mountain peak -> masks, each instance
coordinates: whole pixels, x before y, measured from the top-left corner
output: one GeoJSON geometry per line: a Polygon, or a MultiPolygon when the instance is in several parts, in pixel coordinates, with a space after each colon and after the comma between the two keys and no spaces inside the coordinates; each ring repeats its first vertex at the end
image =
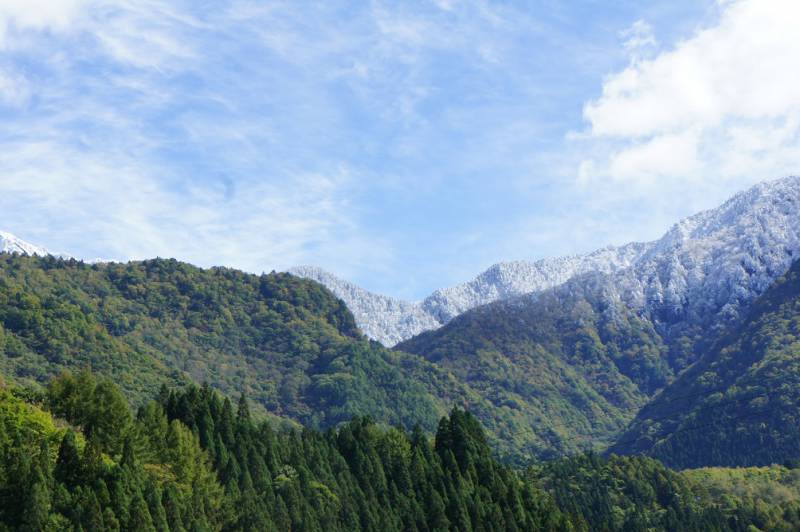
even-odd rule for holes
{"type": "Polygon", "coordinates": [[[50,252],[44,248],[30,243],[23,240],[10,233],[4,231],[0,231],[0,252],[17,253],[27,255],[32,255],[45,256],[50,255],[50,252]]]}
{"type": "Polygon", "coordinates": [[[437,290],[421,302],[407,302],[367,291],[314,267],[295,268],[291,273],[321,282],[348,305],[364,333],[389,347],[422,332],[440,327],[459,314],[478,306],[548,289],[562,284],[578,275],[593,272],[617,276],[629,304],[644,311],[649,304],[677,307],[684,306],[690,291],[697,296],[696,305],[724,306],[723,311],[733,317],[738,315],[738,307],[762,292],[776,278],[787,270],[792,260],[800,255],[800,177],[792,176],[761,183],[733,196],[717,208],[701,212],[679,221],[660,239],[650,242],[635,242],[620,246],[608,246],[587,254],[548,258],[532,261],[499,262],[467,283],[437,290]]]}

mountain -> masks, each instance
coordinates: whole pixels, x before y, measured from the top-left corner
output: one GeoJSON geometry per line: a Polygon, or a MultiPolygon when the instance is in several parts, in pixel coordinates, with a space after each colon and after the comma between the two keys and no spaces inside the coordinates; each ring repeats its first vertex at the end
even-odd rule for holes
{"type": "Polygon", "coordinates": [[[25,255],[31,255],[46,256],[52,254],[44,248],[29,243],[8,232],[0,231],[0,252],[13,253],[17,253],[25,255]]]}
{"type": "Polygon", "coordinates": [[[658,241],[603,248],[587,255],[497,264],[467,283],[435,292],[420,302],[404,302],[371,293],[315,268],[299,268],[292,272],[323,283],[346,303],[356,316],[359,327],[372,338],[390,346],[425,331],[436,329],[467,310],[481,305],[547,289],[562,284],[574,276],[592,272],[615,276],[616,290],[627,304],[662,321],[681,319],[681,312],[695,322],[702,316],[722,314],[727,321],[738,319],[741,310],[787,268],[800,251],[800,177],[790,177],[760,184],[736,195],[719,207],[690,217],[676,224],[658,241]]]}
{"type": "MultiPolygon", "coordinates": [[[[430,432],[453,404],[480,404],[467,387],[420,357],[389,350],[363,337],[345,305],[319,284],[284,273],[258,276],[224,268],[203,269],[173,260],[94,264],[48,257],[0,254],[0,372],[19,383],[42,383],[66,369],[89,368],[116,381],[136,404],[154,395],[162,384],[175,385],[206,381],[224,393],[236,396],[244,390],[261,412],[322,429],[368,414],[380,422],[412,428],[417,423],[430,432]]],[[[492,416],[490,409],[482,408],[488,418],[492,416]]]]}
{"type": "Polygon", "coordinates": [[[611,450],[617,453],[651,455],[672,466],[681,468],[713,465],[732,466],[760,466],[800,457],[800,301],[800,260],[754,303],[745,319],[721,338],[698,362],[690,367],[672,384],[641,410],[627,432],[611,450]]]}
{"type": "MultiPolygon", "coordinates": [[[[397,345],[398,349],[419,355],[450,372],[499,409],[512,412],[530,422],[526,446],[519,440],[515,447],[540,458],[586,445],[602,445],[617,438],[621,429],[656,394],[705,353],[727,331],[741,323],[753,303],[789,266],[800,250],[800,180],[793,178],[757,186],[736,196],[717,209],[698,214],[677,224],[661,240],[645,245],[643,252],[629,267],[612,272],[587,272],[549,289],[468,310],[437,330],[429,331],[397,345]]],[[[506,435],[513,440],[521,433],[512,431],[506,435]]],[[[491,428],[495,430],[490,419],[482,419],[491,428]]]]}
{"type": "Polygon", "coordinates": [[[290,269],[290,273],[320,282],[346,303],[356,317],[358,325],[369,337],[390,347],[426,331],[437,329],[465,311],[481,305],[549,288],[563,283],[574,275],[590,271],[613,272],[628,266],[643,250],[643,244],[633,243],[619,248],[608,247],[589,254],[545,259],[533,262],[520,261],[500,263],[494,265],[471,281],[452,287],[437,290],[421,301],[410,302],[372,293],[319,268],[310,266],[303,266],[290,269]]]}
{"type": "Polygon", "coordinates": [[[673,373],[664,361],[667,349],[652,323],[632,313],[623,306],[608,307],[603,300],[605,285],[576,280],[537,295],[493,303],[465,312],[438,330],[426,332],[398,345],[397,349],[420,355],[465,383],[506,416],[499,419],[500,425],[476,412],[487,428],[511,442],[517,456],[524,458],[550,458],[579,450],[585,446],[607,445],[647,401],[649,394],[668,382],[673,373]]]}
{"type": "MultiPolygon", "coordinates": [[[[364,337],[347,305],[319,283],[288,274],[252,275],[224,268],[201,269],[172,260],[98,264],[14,254],[0,254],[0,370],[19,383],[43,382],[63,369],[87,367],[115,379],[136,403],[153,394],[163,382],[172,385],[207,381],[228,396],[245,389],[261,412],[321,429],[337,426],[357,415],[369,415],[381,423],[434,430],[437,419],[455,405],[470,409],[487,429],[490,442],[503,459],[519,463],[612,444],[644,406],[711,350],[726,332],[742,324],[754,301],[788,268],[800,249],[800,178],[789,178],[757,186],[737,195],[718,208],[680,221],[659,241],[605,249],[556,268],[562,259],[493,269],[479,279],[485,295],[503,298],[448,318],[447,324],[402,342],[392,351],[364,337]],[[516,281],[534,270],[542,274],[528,283],[554,285],[512,298],[516,281]],[[600,266],[573,275],[590,263],[600,266]]],[[[375,301],[376,315],[388,308],[400,317],[409,309],[385,299],[375,301]]],[[[365,297],[355,286],[338,280],[338,292],[348,291],[350,299],[365,297]]],[[[448,301],[475,301],[453,295],[448,301]]]]}
{"type": "MultiPolygon", "coordinates": [[[[490,443],[504,460],[522,462],[556,449],[577,451],[582,443],[618,432],[630,418],[609,407],[610,401],[622,401],[626,412],[638,407],[645,398],[627,380],[605,395],[583,384],[555,350],[546,355],[558,374],[543,372],[540,384],[548,387],[547,398],[563,392],[561,411],[546,411],[535,406],[536,388],[513,388],[513,381],[495,381],[496,395],[486,394],[484,384],[460,375],[445,364],[410,353],[388,349],[362,335],[346,305],[318,283],[282,272],[259,276],[223,268],[203,269],[173,260],[157,259],[143,262],[91,264],[58,258],[0,254],[0,371],[16,382],[30,384],[45,382],[65,369],[89,368],[116,381],[137,405],[162,386],[206,382],[231,397],[245,391],[260,412],[323,430],[361,415],[368,415],[381,423],[434,431],[437,420],[455,405],[469,408],[488,429],[490,443]],[[572,403],[586,404],[575,417],[587,422],[580,439],[561,441],[565,433],[557,424],[570,419],[572,403]],[[550,432],[542,424],[543,420],[551,422],[550,432]]],[[[531,365],[525,374],[536,375],[539,370],[531,365]]]]}
{"type": "Polygon", "coordinates": [[[353,314],[360,329],[369,337],[390,347],[407,338],[427,330],[438,328],[442,324],[433,316],[426,312],[422,305],[372,293],[319,268],[310,266],[290,268],[289,273],[318,282],[327,288],[347,305],[353,314]]]}

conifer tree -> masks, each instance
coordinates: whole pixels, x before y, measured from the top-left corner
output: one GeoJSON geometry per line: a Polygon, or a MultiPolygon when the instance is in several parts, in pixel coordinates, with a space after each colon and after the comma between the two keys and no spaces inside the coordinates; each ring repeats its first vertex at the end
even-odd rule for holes
{"type": "Polygon", "coordinates": [[[67,430],[61,442],[55,467],[54,474],[55,480],[62,483],[69,488],[76,486],[81,477],[82,469],[82,461],[78,449],[75,434],[72,430],[67,430]]]}

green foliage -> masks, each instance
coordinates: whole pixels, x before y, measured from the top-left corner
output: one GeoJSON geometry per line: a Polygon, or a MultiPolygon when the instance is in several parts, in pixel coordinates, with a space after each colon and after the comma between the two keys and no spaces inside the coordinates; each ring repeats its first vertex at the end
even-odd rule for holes
{"type": "MultiPolygon", "coordinates": [[[[456,410],[440,423],[439,435],[433,444],[418,430],[411,436],[399,429],[384,430],[362,417],[324,434],[311,431],[275,432],[267,422],[256,423],[250,416],[247,402],[243,398],[235,412],[230,402],[208,388],[190,387],[181,392],[162,391],[158,400],[143,406],[121,434],[123,447],[94,433],[84,445],[73,430],[56,431],[51,416],[36,407],[21,408],[21,401],[5,391],[0,398],[0,412],[12,412],[16,429],[3,434],[15,438],[0,461],[0,526],[25,530],[377,530],[544,530],[569,529],[569,525],[547,495],[522,481],[514,471],[494,460],[478,422],[465,412],[456,410]],[[63,433],[56,456],[48,450],[48,440],[63,433]]],[[[69,413],[70,421],[86,428],[96,418],[113,418],[119,414],[115,406],[94,405],[86,399],[107,386],[112,396],[119,393],[114,384],[84,372],[61,376],[48,386],[51,412],[69,413]]]]}
{"type": "Polygon", "coordinates": [[[689,531],[728,530],[728,517],[713,506],[708,499],[697,497],[691,488],[691,484],[680,474],[666,468],[655,460],[639,457],[615,457],[604,459],[593,453],[546,464],[539,469],[531,471],[530,475],[552,492],[560,508],[593,530],[682,530],[689,531]]]}
{"type": "Polygon", "coordinates": [[[800,262],[795,265],[756,301],[744,322],[735,326],[707,353],[640,413],[630,428],[613,450],[622,453],[647,453],[674,467],[769,465],[800,457],[800,317],[800,262]]]}
{"type": "Polygon", "coordinates": [[[587,447],[608,445],[653,393],[673,377],[673,369],[666,363],[668,347],[650,322],[621,307],[610,307],[603,297],[602,283],[576,283],[564,290],[544,292],[534,300],[527,298],[480,307],[461,315],[439,330],[422,334],[401,344],[397,348],[420,355],[450,372],[473,389],[491,408],[484,410],[483,403],[470,404],[470,408],[493,434],[499,435],[501,452],[511,459],[552,458],[587,447]]]}
{"type": "Polygon", "coordinates": [[[218,530],[223,526],[219,516],[224,501],[223,494],[207,455],[189,429],[176,420],[165,434],[150,433],[145,425],[132,419],[126,402],[122,414],[118,402],[122,398],[119,390],[113,383],[84,372],[77,376],[64,375],[51,383],[48,404],[53,410],[48,413],[15,397],[7,391],[0,390],[0,440],[4,444],[0,457],[0,526],[23,530],[169,530],[162,526],[166,518],[161,499],[162,490],[168,490],[175,518],[195,523],[199,529],[218,530]],[[122,419],[120,438],[124,438],[124,444],[98,428],[103,422],[122,419]],[[53,417],[56,411],[60,414],[67,413],[75,428],[58,429],[53,417]],[[137,446],[147,450],[144,456],[152,457],[146,462],[138,459],[133,449],[137,446]],[[74,431],[79,426],[90,439],[88,443],[74,431]],[[91,403],[91,398],[108,401],[104,403],[91,403]],[[53,440],[59,442],[51,452],[53,440]]]}
{"type": "MultiPolygon", "coordinates": [[[[650,321],[604,299],[602,275],[593,282],[577,282],[528,300],[486,306],[462,315],[438,331],[426,333],[399,346],[405,351],[389,350],[361,336],[344,304],[318,284],[286,274],[253,275],[222,268],[204,270],[172,260],[90,265],[74,261],[0,254],[0,368],[30,403],[44,404],[80,430],[77,440],[102,448],[114,459],[121,457],[126,438],[132,439],[136,457],[162,456],[171,425],[164,414],[151,406],[148,414],[134,423],[125,397],[140,408],[164,386],[173,387],[203,381],[229,397],[239,398],[243,391],[251,401],[254,419],[291,420],[318,431],[340,426],[355,418],[369,416],[382,426],[419,427],[428,435],[437,430],[437,422],[454,404],[469,409],[487,430],[487,441],[504,462],[519,464],[619,442],[614,450],[621,453],[647,453],[672,466],[769,464],[800,456],[800,426],[798,422],[800,329],[799,265],[760,299],[748,320],[706,351],[718,333],[699,334],[700,328],[650,321]],[[626,436],[618,434],[639,411],[626,436]],[[42,384],[60,375],[43,394],[42,384]],[[87,370],[106,377],[95,380],[87,370]]],[[[216,444],[207,419],[197,434],[201,446],[212,450],[216,444]]],[[[242,423],[231,413],[227,431],[242,423]]],[[[54,459],[61,440],[50,442],[54,459]]],[[[174,514],[164,502],[168,521],[174,514]]]]}
{"type": "Polygon", "coordinates": [[[767,467],[735,468],[706,468],[684,471],[683,475],[692,483],[692,490],[700,496],[709,497],[726,514],[740,516],[742,522],[749,522],[759,529],[774,531],[792,531],[800,528],[800,469],[791,469],[784,466],[774,465],[767,467]]]}
{"type": "Polygon", "coordinates": [[[246,413],[246,404],[240,403],[235,416],[229,401],[224,401],[207,388],[191,387],[182,393],[171,393],[162,400],[168,418],[184,422],[196,433],[203,435],[226,492],[232,498],[237,528],[253,527],[307,530],[430,530],[457,528],[463,530],[534,530],[563,528],[569,526],[546,495],[521,481],[513,471],[493,459],[481,427],[471,415],[457,409],[442,421],[433,446],[418,428],[411,436],[400,429],[381,429],[367,418],[359,418],[325,434],[308,431],[283,433],[274,431],[267,423],[255,424],[246,413]]]}
{"type": "MultiPolygon", "coordinates": [[[[712,530],[796,530],[799,525],[800,470],[777,467],[754,470],[703,470],[677,473],[646,457],[601,459],[594,453],[548,463],[522,475],[494,458],[478,420],[459,408],[440,420],[433,442],[418,427],[410,434],[399,428],[386,429],[363,417],[322,433],[310,430],[275,431],[270,424],[253,420],[243,397],[236,408],[209,387],[190,386],[180,391],[161,390],[156,399],[142,406],[122,434],[122,449],[116,454],[117,443],[94,434],[87,442],[73,426],[60,429],[50,413],[0,389],[3,453],[0,457],[0,530],[188,531],[193,530],[403,531],[712,530]]],[[[85,425],[94,417],[109,418],[119,415],[117,406],[106,408],[82,400],[99,388],[114,396],[119,393],[114,384],[86,372],[63,375],[50,384],[47,404],[85,425]]]]}
{"type": "Polygon", "coordinates": [[[130,428],[132,418],[128,403],[118,388],[107,378],[96,379],[86,369],[75,375],[67,371],[50,383],[47,389],[47,403],[50,410],[56,415],[81,428],[88,438],[97,440],[100,445],[114,454],[121,452],[124,439],[130,428]]]}
{"type": "MultiPolygon", "coordinates": [[[[76,371],[88,368],[113,380],[137,406],[156,394],[162,383],[172,386],[205,380],[224,393],[235,396],[244,389],[259,413],[322,429],[348,421],[354,416],[369,415],[384,423],[411,427],[418,423],[431,432],[452,403],[468,403],[469,389],[421,358],[388,350],[362,337],[345,305],[319,284],[286,274],[251,275],[225,268],[202,269],[172,260],[90,265],[74,261],[0,254],[0,371],[19,383],[29,385],[46,382],[66,369],[76,371]]],[[[49,393],[67,410],[57,412],[101,438],[113,437],[114,426],[77,419],[68,411],[75,408],[92,418],[87,402],[119,401],[117,397],[101,398],[107,391],[101,379],[96,390],[83,389],[86,397],[73,396],[69,388],[81,383],[64,381],[49,393]]]]}

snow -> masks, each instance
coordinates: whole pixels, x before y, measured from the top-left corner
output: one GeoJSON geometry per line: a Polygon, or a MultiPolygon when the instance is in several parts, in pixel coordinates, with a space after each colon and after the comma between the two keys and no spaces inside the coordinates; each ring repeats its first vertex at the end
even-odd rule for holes
{"type": "Polygon", "coordinates": [[[321,282],[350,307],[363,333],[389,347],[420,333],[440,327],[459,314],[478,306],[556,287],[579,275],[595,272],[611,279],[613,290],[608,294],[636,311],[654,316],[663,316],[665,311],[693,320],[720,315],[725,321],[736,319],[753,299],[761,293],[800,256],[800,177],[787,178],[760,184],[734,196],[718,208],[702,212],[678,222],[661,239],[646,243],[632,243],[618,247],[606,247],[588,254],[539,260],[498,263],[467,283],[436,291],[422,301],[408,302],[369,292],[318,268],[310,267],[294,268],[289,272],[321,282]]]}
{"type": "Polygon", "coordinates": [[[26,255],[31,255],[46,256],[50,254],[46,249],[27,242],[8,232],[0,231],[0,252],[15,253],[26,255]]]}

